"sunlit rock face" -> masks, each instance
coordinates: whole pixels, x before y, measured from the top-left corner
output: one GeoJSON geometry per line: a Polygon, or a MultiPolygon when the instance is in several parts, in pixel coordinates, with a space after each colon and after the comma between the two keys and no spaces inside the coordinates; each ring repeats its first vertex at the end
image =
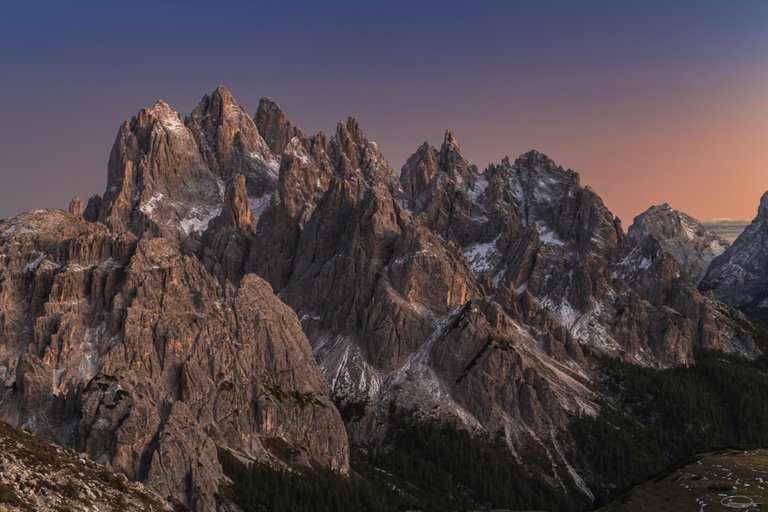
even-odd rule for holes
{"type": "MultiPolygon", "coordinates": [[[[348,438],[294,311],[280,301],[267,283],[254,274],[243,275],[242,264],[257,223],[252,189],[265,195],[268,203],[277,184],[276,165],[238,167],[238,140],[259,136],[254,122],[238,113],[228,92],[220,88],[194,112],[202,116],[198,127],[188,119],[191,130],[171,107],[160,102],[121,127],[110,161],[107,193],[90,201],[87,211],[75,199],[69,211],[37,210],[0,223],[0,371],[6,391],[0,409],[4,419],[56,442],[72,446],[134,479],[145,481],[161,494],[195,510],[214,510],[223,476],[215,454],[217,445],[251,459],[282,465],[325,467],[343,473],[348,470],[348,438]],[[274,175],[265,190],[259,189],[258,173],[274,175]],[[201,153],[199,141],[216,142],[210,155],[201,153]],[[291,446],[291,460],[274,446],[291,446]],[[191,252],[208,249],[208,259],[195,257],[191,252]],[[204,240],[207,224],[213,222],[217,228],[204,240]]],[[[242,147],[254,154],[256,146],[247,144],[242,147]]],[[[272,155],[263,140],[264,155],[272,155]]]]}

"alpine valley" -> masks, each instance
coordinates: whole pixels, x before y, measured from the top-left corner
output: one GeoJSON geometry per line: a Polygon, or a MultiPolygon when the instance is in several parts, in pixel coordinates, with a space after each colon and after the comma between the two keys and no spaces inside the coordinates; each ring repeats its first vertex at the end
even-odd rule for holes
{"type": "MultiPolygon", "coordinates": [[[[613,501],[634,485],[696,453],[727,445],[768,445],[768,337],[760,321],[768,321],[768,194],[761,198],[756,219],[731,246],[696,220],[666,204],[649,208],[626,231],[593,189],[581,185],[579,175],[536,151],[481,168],[467,161],[453,132],[438,145],[422,144],[397,172],[353,118],[340,122],[332,136],[303,134],[272,99],[263,98],[252,116],[221,86],[184,118],[162,100],[121,125],[109,158],[105,192],[86,201],[74,198],[68,210],[34,210],[0,222],[0,420],[68,449],[152,489],[152,506],[197,511],[536,509],[558,511],[592,510],[613,501]]],[[[0,481],[0,507],[4,510],[60,510],[61,503],[7,495],[0,481]]]]}

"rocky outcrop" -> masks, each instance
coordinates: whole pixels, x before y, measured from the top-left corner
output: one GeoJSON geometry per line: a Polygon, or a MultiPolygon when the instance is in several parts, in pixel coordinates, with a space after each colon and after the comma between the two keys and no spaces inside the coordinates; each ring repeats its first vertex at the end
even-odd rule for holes
{"type": "Polygon", "coordinates": [[[741,326],[749,323],[740,313],[725,306],[698,292],[696,287],[710,262],[727,247],[727,243],[706,229],[697,221],[684,213],[673,210],[667,204],[653,207],[637,217],[628,231],[628,237],[624,245],[621,259],[615,267],[615,275],[621,279],[640,300],[622,301],[621,308],[635,308],[631,315],[622,315],[621,328],[633,338],[640,337],[655,341],[655,346],[650,347],[657,359],[665,364],[693,361],[693,350],[704,349],[735,353],[753,357],[759,353],[759,348],[741,326]]]}
{"type": "Polygon", "coordinates": [[[437,174],[437,163],[440,153],[425,141],[408,160],[401,170],[400,180],[404,194],[409,198],[415,198],[420,196],[426,192],[429,185],[437,174]]]}
{"type": "Polygon", "coordinates": [[[175,509],[155,493],[141,484],[128,481],[124,475],[114,472],[106,466],[95,464],[83,454],[79,455],[72,450],[50,444],[30,434],[12,427],[0,421],[0,508],[7,512],[33,510],[43,512],[55,512],[63,510],[81,512],[89,511],[108,512],[119,510],[133,510],[151,512],[169,512],[175,509]]]}
{"type": "Polygon", "coordinates": [[[70,214],[77,216],[83,216],[85,208],[81,198],[77,197],[73,197],[70,203],[68,210],[70,214]]]}
{"type": "Polygon", "coordinates": [[[768,192],[761,197],[757,215],[752,222],[724,253],[713,261],[700,285],[701,290],[712,292],[716,298],[730,305],[741,309],[764,323],[768,323],[768,192]]]}
{"type": "Polygon", "coordinates": [[[480,192],[479,174],[476,167],[469,164],[463,156],[458,142],[450,130],[445,133],[444,141],[439,151],[426,144],[422,145],[401,170],[401,183],[406,193],[409,209],[421,217],[430,229],[449,239],[454,240],[463,245],[467,232],[476,227],[472,221],[473,207],[472,199],[480,192]]]}
{"type": "MultiPolygon", "coordinates": [[[[276,298],[268,284],[254,275],[243,276],[237,289],[212,277],[196,258],[182,255],[170,239],[136,239],[131,233],[111,233],[106,227],[58,210],[39,210],[5,221],[0,226],[0,333],[0,372],[5,388],[0,414],[9,422],[88,454],[93,460],[107,464],[132,479],[147,482],[160,493],[195,510],[216,510],[218,490],[223,478],[217,461],[216,446],[231,450],[244,457],[277,465],[324,467],[344,473],[348,467],[347,437],[294,312],[276,298]],[[291,446],[289,461],[280,446],[291,446]]],[[[241,205],[242,178],[229,195],[231,209],[241,205]]],[[[249,219],[235,212],[227,219],[246,229],[249,219]]]]}
{"type": "Polygon", "coordinates": [[[232,229],[251,232],[255,231],[256,221],[254,217],[253,212],[248,200],[246,180],[245,175],[239,174],[232,179],[231,185],[227,189],[224,199],[224,203],[220,219],[223,226],[232,229]]]}

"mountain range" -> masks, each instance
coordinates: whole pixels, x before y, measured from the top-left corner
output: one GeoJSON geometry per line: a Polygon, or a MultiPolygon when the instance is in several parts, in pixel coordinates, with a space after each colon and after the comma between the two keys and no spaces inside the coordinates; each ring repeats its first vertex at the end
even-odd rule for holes
{"type": "Polygon", "coordinates": [[[626,231],[593,189],[582,185],[579,174],[534,151],[481,168],[467,161],[451,130],[439,145],[420,144],[398,173],[353,118],[338,123],[334,135],[302,133],[271,98],[263,98],[252,116],[221,86],[185,117],[161,101],[121,124],[109,157],[106,190],[85,202],[75,197],[68,210],[34,210],[0,222],[0,419],[80,453],[150,487],[176,507],[197,511],[236,510],[241,506],[222,490],[231,484],[220,463],[222,455],[277,470],[324,471],[350,479],[361,478],[354,454],[386,451],[401,423],[449,426],[481,442],[495,442],[521,472],[556,494],[586,505],[611,495],[570,434],[575,422],[598,417],[617,405],[617,394],[607,390],[601,361],[612,360],[656,371],[691,366],[711,354],[759,362],[766,348],[759,322],[768,321],[768,194],[762,197],[755,221],[730,245],[695,219],[665,204],[648,208],[626,231]]]}

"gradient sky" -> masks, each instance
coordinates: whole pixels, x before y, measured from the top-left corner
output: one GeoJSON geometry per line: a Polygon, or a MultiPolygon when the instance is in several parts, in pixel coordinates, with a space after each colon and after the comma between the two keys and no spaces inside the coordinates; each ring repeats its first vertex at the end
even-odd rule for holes
{"type": "Polygon", "coordinates": [[[445,128],[452,128],[469,159],[481,166],[535,148],[582,174],[582,183],[593,187],[625,224],[650,205],[665,202],[698,218],[753,218],[761,195],[768,187],[768,2],[762,1],[484,1],[281,2],[72,2],[28,0],[4,3],[0,24],[0,218],[38,207],[65,207],[73,194],[85,197],[105,190],[107,156],[120,123],[160,97],[185,114],[220,83],[253,113],[261,96],[272,96],[305,132],[332,132],[337,120],[353,115],[397,170],[424,139],[439,145],[445,128]]]}

